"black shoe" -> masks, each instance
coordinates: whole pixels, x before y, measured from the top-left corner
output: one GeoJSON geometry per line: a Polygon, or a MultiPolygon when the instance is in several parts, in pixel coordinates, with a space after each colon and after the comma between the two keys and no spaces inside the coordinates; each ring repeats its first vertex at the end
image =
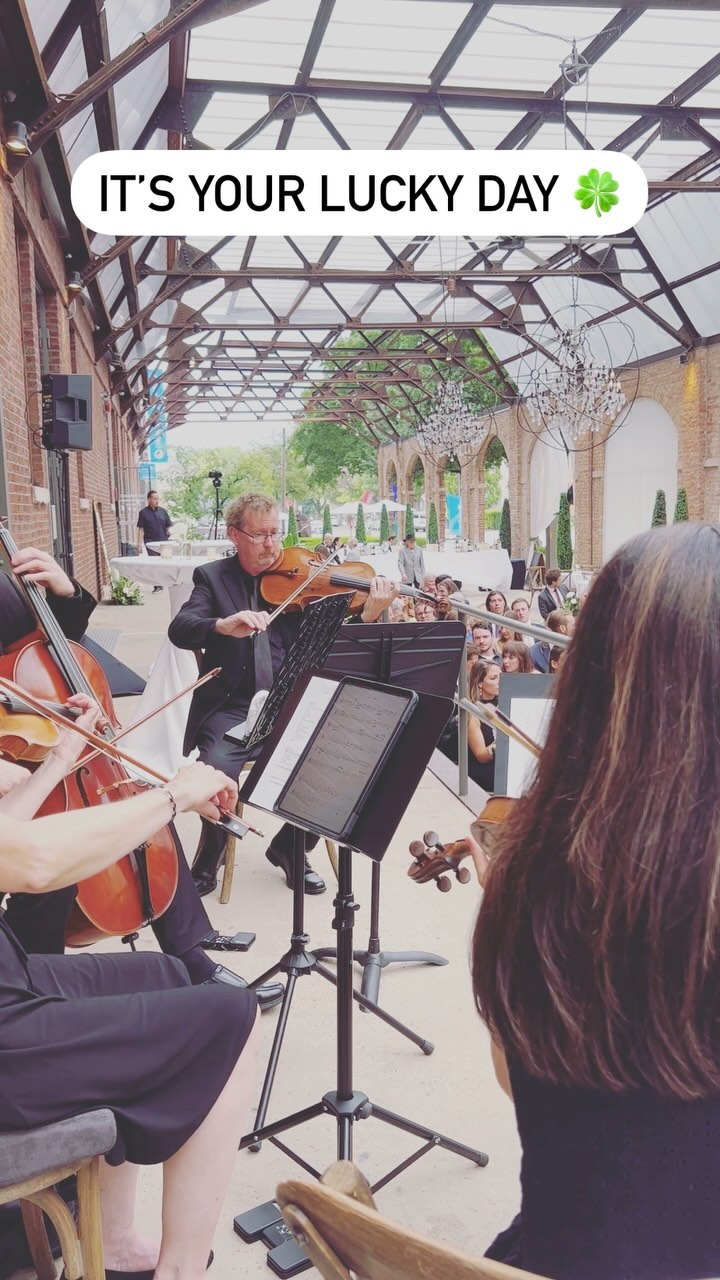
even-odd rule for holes
{"type": "Polygon", "coordinates": [[[192,878],[199,896],[204,897],[214,892],[217,887],[217,874],[208,873],[200,876],[193,874],[192,878]]]}
{"type": "MultiPolygon", "coordinates": [[[[273,1007],[281,1002],[284,994],[284,985],[279,982],[271,982],[258,987],[255,991],[261,1011],[265,1011],[273,1007]]],[[[247,988],[248,984],[246,980],[222,965],[218,965],[214,973],[203,985],[208,985],[221,983],[240,988],[247,988]]]]}
{"type": "MultiPolygon", "coordinates": [[[[292,871],[293,865],[293,855],[276,851],[271,844],[267,850],[265,856],[272,865],[283,870],[287,885],[290,889],[294,889],[294,883],[292,871]]],[[[304,861],[305,870],[304,875],[304,890],[306,894],[315,895],[325,892],[327,886],[318,873],[313,870],[306,855],[304,861]]]]}
{"type": "MultiPolygon", "coordinates": [[[[155,1269],[133,1272],[127,1272],[109,1269],[105,1269],[105,1280],[153,1280],[155,1273],[155,1269]]],[[[214,1259],[214,1252],[211,1250],[208,1258],[206,1270],[210,1267],[214,1259]]],[[[61,1280],[65,1280],[65,1272],[63,1271],[61,1280]]]]}
{"type": "Polygon", "coordinates": [[[223,831],[211,826],[207,831],[204,823],[200,839],[191,869],[192,877],[197,889],[199,896],[204,897],[211,893],[217,888],[218,874],[224,860],[227,837],[223,831]]]}
{"type": "Polygon", "coordinates": [[[164,590],[163,586],[158,584],[158,585],[153,586],[153,594],[161,592],[164,590]]]}

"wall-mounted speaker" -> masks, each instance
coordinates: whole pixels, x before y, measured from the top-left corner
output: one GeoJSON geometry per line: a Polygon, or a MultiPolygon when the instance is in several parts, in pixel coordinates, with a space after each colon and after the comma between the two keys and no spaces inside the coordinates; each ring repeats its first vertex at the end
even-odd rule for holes
{"type": "Polygon", "coordinates": [[[42,377],[42,434],[43,444],[46,449],[71,450],[90,450],[92,446],[92,394],[91,379],[89,375],[71,375],[49,374],[42,377]]]}

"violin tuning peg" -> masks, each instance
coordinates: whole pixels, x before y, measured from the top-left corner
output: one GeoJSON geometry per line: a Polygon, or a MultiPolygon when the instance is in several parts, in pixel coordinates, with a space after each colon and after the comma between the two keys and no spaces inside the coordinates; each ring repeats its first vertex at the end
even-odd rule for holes
{"type": "Polygon", "coordinates": [[[444,893],[449,892],[452,886],[450,878],[444,874],[437,878],[436,885],[440,892],[444,893]]]}
{"type": "Polygon", "coordinates": [[[426,845],[432,848],[437,847],[440,843],[438,834],[432,830],[425,833],[423,838],[426,845]]]}
{"type": "Polygon", "coordinates": [[[455,871],[456,879],[462,884],[466,884],[470,882],[471,878],[471,873],[466,867],[460,867],[455,871]]]}
{"type": "Polygon", "coordinates": [[[409,851],[413,858],[420,860],[426,856],[426,849],[425,845],[422,841],[416,840],[409,845],[409,851]]]}

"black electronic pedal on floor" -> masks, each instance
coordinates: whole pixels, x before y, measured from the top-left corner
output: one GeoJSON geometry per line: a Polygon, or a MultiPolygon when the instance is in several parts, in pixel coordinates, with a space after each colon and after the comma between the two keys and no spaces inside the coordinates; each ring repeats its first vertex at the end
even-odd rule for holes
{"type": "Polygon", "coordinates": [[[312,1264],[310,1260],[294,1239],[287,1225],[283,1222],[270,1227],[263,1235],[264,1240],[276,1235],[281,1238],[281,1242],[270,1248],[266,1259],[268,1267],[283,1280],[288,1277],[292,1277],[310,1268],[312,1264]]]}
{"type": "Polygon", "coordinates": [[[255,1208],[237,1216],[233,1220],[233,1229],[247,1243],[252,1243],[260,1239],[267,1228],[273,1225],[283,1223],[282,1211],[277,1201],[268,1201],[255,1208]]]}

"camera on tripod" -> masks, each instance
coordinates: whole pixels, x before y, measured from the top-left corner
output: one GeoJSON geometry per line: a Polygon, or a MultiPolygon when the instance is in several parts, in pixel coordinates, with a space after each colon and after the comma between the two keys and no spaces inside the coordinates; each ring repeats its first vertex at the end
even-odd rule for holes
{"type": "Polygon", "coordinates": [[[216,489],[220,488],[222,480],[222,475],[223,473],[219,470],[212,470],[208,473],[208,477],[212,480],[213,484],[216,489]]]}

